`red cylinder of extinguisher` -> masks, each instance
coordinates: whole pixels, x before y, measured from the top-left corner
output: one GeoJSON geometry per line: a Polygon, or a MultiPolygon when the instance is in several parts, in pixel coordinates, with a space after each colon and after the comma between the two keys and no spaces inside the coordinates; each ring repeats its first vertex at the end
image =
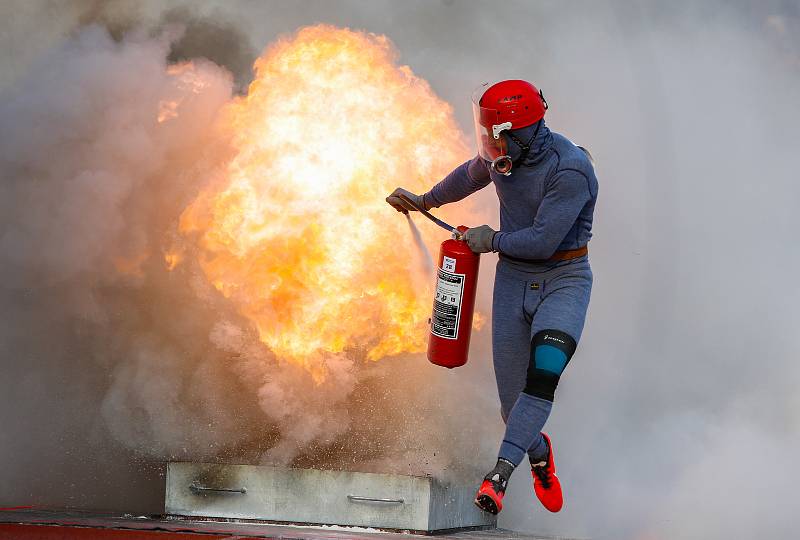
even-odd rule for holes
{"type": "MultiPolygon", "coordinates": [[[[459,367],[467,363],[472,326],[480,258],[478,254],[474,253],[463,239],[452,238],[443,242],[440,249],[433,310],[430,322],[430,331],[427,354],[429,361],[434,364],[449,368],[459,367]]],[[[462,233],[466,232],[467,227],[459,225],[458,230],[462,233]]]]}

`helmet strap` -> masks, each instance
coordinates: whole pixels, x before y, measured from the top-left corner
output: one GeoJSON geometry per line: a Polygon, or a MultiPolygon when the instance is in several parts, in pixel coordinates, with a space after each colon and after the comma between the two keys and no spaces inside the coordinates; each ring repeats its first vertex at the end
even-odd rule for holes
{"type": "Polygon", "coordinates": [[[528,155],[537,136],[542,124],[542,119],[537,124],[537,126],[533,134],[526,144],[524,143],[510,131],[505,132],[509,138],[522,150],[517,160],[521,166],[523,166],[528,155]]]}

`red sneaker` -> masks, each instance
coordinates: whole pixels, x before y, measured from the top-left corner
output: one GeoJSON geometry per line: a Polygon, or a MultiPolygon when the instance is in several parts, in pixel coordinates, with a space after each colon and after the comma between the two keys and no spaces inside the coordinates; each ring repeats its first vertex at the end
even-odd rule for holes
{"type": "Polygon", "coordinates": [[[489,479],[485,479],[482,483],[477,493],[474,501],[477,506],[481,509],[492,514],[498,514],[502,509],[502,500],[504,496],[504,491],[498,487],[500,486],[489,479]]]}
{"type": "Polygon", "coordinates": [[[532,466],[533,485],[536,496],[546,509],[554,513],[560,511],[563,505],[563,496],[561,486],[557,476],[554,461],[552,444],[548,435],[542,433],[548,445],[548,453],[547,460],[533,465],[532,466]]]}

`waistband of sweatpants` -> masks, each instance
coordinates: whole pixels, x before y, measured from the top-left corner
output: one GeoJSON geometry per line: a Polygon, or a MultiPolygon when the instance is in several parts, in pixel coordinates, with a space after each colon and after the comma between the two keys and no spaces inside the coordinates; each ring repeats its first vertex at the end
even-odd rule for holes
{"type": "Polygon", "coordinates": [[[539,265],[543,265],[576,259],[581,257],[588,256],[588,245],[583,245],[585,246],[570,250],[564,250],[556,251],[549,259],[529,259],[514,257],[500,253],[498,258],[521,264],[539,265]]]}

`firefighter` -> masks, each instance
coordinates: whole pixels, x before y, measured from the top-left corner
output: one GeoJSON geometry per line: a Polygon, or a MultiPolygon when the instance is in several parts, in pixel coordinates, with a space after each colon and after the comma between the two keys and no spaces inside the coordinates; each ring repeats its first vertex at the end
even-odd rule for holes
{"type": "MultiPolygon", "coordinates": [[[[563,507],[563,496],[554,461],[554,447],[549,436],[541,432],[550,413],[559,379],[574,353],[582,333],[593,280],[587,252],[598,186],[590,154],[561,135],[550,131],[543,121],[547,105],[542,93],[533,84],[520,80],[509,80],[482,86],[473,95],[474,122],[479,151],[476,157],[460,165],[425,194],[415,196],[417,206],[429,209],[456,202],[494,182],[500,205],[500,230],[484,225],[466,230],[465,240],[475,253],[495,252],[499,254],[494,285],[492,327],[494,371],[506,430],[495,467],[485,476],[474,501],[482,510],[498,514],[511,474],[528,454],[536,496],[547,510],[557,512],[563,507]]],[[[386,200],[399,211],[415,210],[399,198],[396,190],[386,200]]]]}

